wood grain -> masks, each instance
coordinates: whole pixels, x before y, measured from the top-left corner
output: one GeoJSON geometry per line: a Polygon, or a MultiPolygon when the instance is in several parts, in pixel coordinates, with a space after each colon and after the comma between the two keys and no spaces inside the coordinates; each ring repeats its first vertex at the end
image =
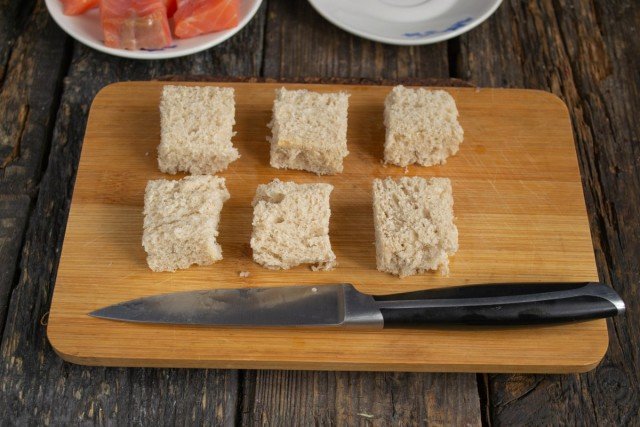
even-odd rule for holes
{"type": "Polygon", "coordinates": [[[50,138],[55,118],[55,112],[59,102],[62,80],[62,69],[67,66],[69,59],[68,39],[48,17],[44,4],[27,2],[13,2],[12,7],[7,7],[9,14],[4,17],[5,5],[0,5],[3,15],[2,20],[7,19],[7,26],[0,29],[0,43],[7,43],[0,55],[0,61],[7,60],[4,64],[0,63],[0,106],[0,193],[9,194],[26,194],[32,197],[36,195],[37,187],[42,171],[42,164],[47,153],[45,141],[50,138]],[[4,37],[10,37],[12,26],[24,26],[23,30],[17,38],[14,32],[13,37],[3,40],[4,37]]]}
{"type": "Polygon", "coordinates": [[[640,182],[638,173],[640,162],[640,127],[634,119],[640,106],[640,46],[636,43],[640,10],[638,2],[629,1],[553,1],[506,1],[493,19],[461,38],[460,76],[478,84],[538,88],[552,91],[565,100],[571,112],[600,277],[614,287],[627,303],[627,314],[610,322],[610,346],[606,357],[595,371],[579,376],[512,376],[500,375],[487,377],[489,420],[494,425],[533,424],[558,425],[639,425],[640,417],[640,349],[638,342],[640,327],[638,288],[640,281],[640,223],[637,212],[640,199],[640,182]]]}
{"type": "Polygon", "coordinates": [[[372,42],[350,34],[336,27],[320,16],[307,1],[269,1],[265,40],[265,59],[262,72],[265,77],[284,78],[319,77],[349,78],[353,77],[398,79],[411,78],[442,78],[449,77],[449,69],[446,43],[424,46],[398,47],[372,42]]]}
{"type": "Polygon", "coordinates": [[[376,271],[370,192],[372,177],[405,176],[405,169],[381,165],[383,133],[382,106],[389,87],[373,86],[291,85],[325,91],[348,90],[350,94],[349,155],[342,175],[321,178],[301,171],[279,171],[268,167],[267,127],[276,84],[219,83],[235,87],[237,108],[236,144],[243,158],[223,173],[232,197],[223,208],[219,239],[226,259],[210,267],[196,267],[176,273],[153,274],[148,268],[140,245],[143,195],[147,179],[166,177],[158,171],[154,153],[159,140],[158,100],[162,82],[116,84],[102,90],[92,104],[47,334],[56,351],[68,360],[78,363],[135,366],[154,366],[438,371],[459,370],[563,372],[590,369],[603,356],[607,341],[604,321],[535,328],[535,340],[518,328],[471,330],[464,328],[436,328],[423,331],[324,331],[174,327],[126,324],[90,318],[85,314],[103,306],[137,297],[180,290],[313,283],[351,282],[367,293],[378,294],[465,283],[524,281],[580,281],[596,279],[589,231],[566,108],[557,98],[542,92],[449,88],[461,111],[461,124],[466,130],[465,148],[445,166],[432,168],[408,167],[409,175],[449,176],[453,183],[461,250],[454,256],[449,277],[431,274],[401,279],[376,271]],[[335,271],[310,274],[308,266],[277,273],[252,263],[249,246],[252,212],[250,202],[258,185],[276,177],[304,182],[333,183],[331,237],[340,266],[335,271]],[[248,270],[252,275],[244,280],[237,274],[248,270]],[[339,357],[328,349],[341,348],[339,357]],[[91,339],[99,331],[102,340],[91,339]],[[182,341],[172,338],[179,332],[182,341]]]}
{"type": "MultiPolygon", "coordinates": [[[[28,188],[36,203],[23,244],[15,258],[21,259],[2,343],[0,416],[6,424],[128,424],[147,425],[201,423],[230,425],[248,418],[252,407],[260,408],[261,422],[285,426],[294,414],[326,414],[313,420],[296,415],[295,419],[319,425],[334,425],[366,402],[387,402],[369,413],[391,425],[427,424],[416,420],[424,394],[432,390],[429,421],[437,425],[439,420],[479,420],[476,390],[481,392],[484,425],[638,425],[638,341],[640,324],[637,292],[640,232],[636,205],[640,199],[638,173],[640,130],[636,117],[639,106],[637,23],[640,19],[640,4],[632,0],[534,0],[528,1],[506,0],[494,17],[464,36],[439,45],[410,49],[363,42],[339,30],[323,35],[333,28],[302,1],[268,0],[268,10],[283,11],[264,22],[266,6],[240,35],[216,48],[188,58],[169,61],[135,62],[102,55],[75,43],[64,46],[75,51],[69,67],[56,68],[39,61],[38,44],[49,44],[53,52],[63,44],[49,32],[40,31],[36,37],[24,36],[33,29],[32,11],[47,17],[41,2],[0,0],[0,82],[3,94],[23,92],[18,79],[2,79],[19,37],[25,40],[19,51],[30,52],[30,66],[46,71],[53,81],[66,79],[62,100],[51,99],[51,110],[32,123],[56,122],[56,134],[34,139],[35,148],[43,150],[45,161],[28,188]],[[448,374],[306,373],[298,375],[289,371],[241,374],[257,384],[254,389],[235,382],[236,371],[89,368],[60,362],[46,342],[39,320],[48,310],[68,210],[69,184],[73,182],[88,106],[97,90],[113,81],[155,78],[167,74],[287,77],[300,79],[334,72],[358,78],[378,78],[384,76],[459,77],[481,85],[551,89],[568,102],[576,134],[580,161],[601,278],[616,287],[631,308],[625,317],[611,323],[611,347],[603,363],[593,372],[578,376],[556,375],[492,375],[476,387],[466,374],[448,374]],[[351,386],[337,400],[326,399],[340,375],[351,386]],[[394,388],[375,387],[384,375],[394,375],[394,388]],[[270,39],[282,44],[283,49],[272,49],[270,39]],[[304,12],[304,25],[292,31],[304,12]],[[466,393],[446,393],[463,387],[466,393]],[[425,389],[413,386],[418,381],[427,385],[425,389]],[[452,411],[460,418],[448,418],[452,411]]],[[[41,80],[40,87],[44,101],[52,84],[41,80]]],[[[0,193],[12,193],[4,183],[0,178],[0,193]]],[[[360,416],[357,425],[376,423],[360,416]]]]}
{"type": "MultiPolygon", "coordinates": [[[[43,64],[37,65],[56,79],[65,79],[64,91],[56,113],[48,113],[47,119],[55,120],[55,128],[51,135],[33,141],[49,157],[35,190],[34,206],[21,250],[20,274],[10,298],[1,349],[0,370],[0,412],[3,422],[12,425],[82,424],[155,425],[164,423],[234,425],[238,392],[238,371],[196,370],[112,369],[101,367],[85,367],[65,363],[53,351],[46,338],[46,324],[81,146],[89,107],[96,93],[110,82],[129,79],[149,79],[168,74],[222,74],[257,75],[260,70],[265,10],[263,6],[253,21],[235,37],[221,46],[190,57],[172,60],[143,62],[113,58],[87,48],[78,43],[72,46],[71,66],[60,70],[43,64]]],[[[33,23],[44,22],[56,29],[41,0],[23,34],[34,31],[33,23]]],[[[38,43],[48,43],[52,35],[41,31],[41,37],[31,37],[25,49],[34,49],[38,43]]],[[[15,83],[3,88],[8,91],[15,83]]]]}
{"type": "Polygon", "coordinates": [[[276,371],[247,371],[243,385],[244,401],[241,424],[254,426],[273,425],[282,420],[291,425],[341,425],[382,426],[397,425],[480,426],[479,414],[480,410],[475,387],[475,376],[470,374],[450,374],[338,372],[276,371]]]}
{"type": "MultiPolygon", "coordinates": [[[[312,9],[307,1],[273,1],[269,1],[265,35],[265,52],[262,73],[265,78],[285,78],[291,81],[313,83],[313,78],[322,77],[323,83],[378,84],[385,79],[396,79],[385,83],[391,85],[400,83],[420,85],[451,86],[467,83],[450,79],[448,43],[427,46],[407,47],[389,46],[371,42],[349,34],[333,26],[312,9]]],[[[299,425],[335,425],[338,417],[342,420],[360,406],[363,393],[355,390],[366,390],[366,397],[372,402],[387,402],[391,396],[392,405],[377,405],[376,419],[402,424],[404,418],[398,415],[397,406],[411,407],[416,415],[422,398],[421,392],[415,392],[414,383],[427,384],[434,396],[451,389],[464,389],[464,393],[449,396],[446,400],[430,399],[429,419],[452,420],[450,408],[454,406],[458,420],[466,420],[462,424],[476,425],[479,421],[477,388],[470,385],[470,376],[462,374],[439,375],[426,373],[395,377],[395,393],[390,396],[387,389],[372,386],[380,381],[381,375],[376,373],[358,373],[356,383],[351,382],[353,375],[349,373],[323,374],[302,374],[299,381],[290,381],[291,371],[272,371],[267,375],[247,376],[255,379],[255,388],[244,387],[240,390],[244,411],[256,407],[261,410],[258,418],[252,410],[251,421],[276,425],[289,423],[289,414],[296,414],[295,419],[299,425]],[[349,384],[347,391],[336,400],[325,399],[323,391],[335,387],[334,377],[349,384]],[[314,389],[309,391],[309,377],[313,377],[314,389]],[[282,393],[281,384],[287,384],[287,393],[282,393]],[[308,405],[313,405],[313,411],[307,409],[308,405]]],[[[372,421],[368,418],[358,417],[358,424],[367,425],[372,421]]]]}
{"type": "Polygon", "coordinates": [[[0,16],[0,82],[4,82],[4,78],[8,66],[8,62],[13,50],[16,41],[23,29],[24,23],[33,8],[34,1],[32,0],[17,2],[10,0],[0,0],[0,8],[3,12],[0,16]]]}
{"type": "Polygon", "coordinates": [[[4,327],[4,322],[8,305],[8,299],[12,289],[19,256],[19,249],[21,248],[24,231],[29,210],[30,198],[24,195],[10,196],[4,195],[0,195],[0,332],[4,327]]]}

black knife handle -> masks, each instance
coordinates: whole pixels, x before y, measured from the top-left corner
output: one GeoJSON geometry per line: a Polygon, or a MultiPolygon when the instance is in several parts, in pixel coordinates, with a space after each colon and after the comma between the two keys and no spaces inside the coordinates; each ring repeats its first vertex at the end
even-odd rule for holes
{"type": "Polygon", "coordinates": [[[538,283],[524,284],[511,284],[462,286],[373,297],[383,317],[385,327],[411,327],[441,324],[492,325],[516,325],[557,323],[609,317],[624,313],[625,307],[623,301],[613,289],[603,284],[595,283],[538,283]]]}

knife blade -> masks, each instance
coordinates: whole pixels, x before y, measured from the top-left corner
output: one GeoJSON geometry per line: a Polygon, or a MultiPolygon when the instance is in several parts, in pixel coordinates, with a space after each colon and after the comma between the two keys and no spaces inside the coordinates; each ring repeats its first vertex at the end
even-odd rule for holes
{"type": "Polygon", "coordinates": [[[480,325],[513,325],[558,323],[609,317],[624,313],[625,305],[619,295],[611,288],[603,284],[587,282],[583,283],[530,283],[494,284],[451,287],[377,296],[361,293],[352,284],[307,285],[265,288],[225,289],[191,291],[150,296],[119,303],[88,313],[92,317],[129,322],[183,325],[252,327],[312,327],[374,329],[386,327],[416,328],[432,325],[455,324],[480,325]]]}

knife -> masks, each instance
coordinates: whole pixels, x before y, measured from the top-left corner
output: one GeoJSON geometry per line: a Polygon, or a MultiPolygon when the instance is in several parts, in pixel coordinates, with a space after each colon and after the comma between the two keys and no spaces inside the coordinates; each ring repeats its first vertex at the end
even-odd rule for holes
{"type": "Polygon", "coordinates": [[[612,288],[600,283],[512,283],[451,287],[379,296],[368,295],[360,292],[351,284],[344,284],[193,291],[166,294],[140,298],[109,306],[90,313],[92,317],[130,322],[159,324],[252,327],[312,327],[378,329],[389,327],[416,328],[433,325],[457,324],[474,325],[514,325],[559,323],[609,317],[624,313],[625,304],[612,288]]]}

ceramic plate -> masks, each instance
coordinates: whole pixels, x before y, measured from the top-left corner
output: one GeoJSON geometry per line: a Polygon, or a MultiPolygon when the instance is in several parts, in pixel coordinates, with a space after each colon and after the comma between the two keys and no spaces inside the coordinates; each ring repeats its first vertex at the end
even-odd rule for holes
{"type": "Polygon", "coordinates": [[[67,16],[63,14],[63,9],[60,0],[45,0],[46,5],[52,17],[63,30],[78,41],[94,49],[116,56],[138,59],[162,59],[179,57],[193,54],[220,44],[231,37],[243,28],[253,18],[263,0],[240,0],[240,16],[239,25],[235,28],[214,33],[203,35],[188,39],[174,39],[173,45],[164,49],[149,51],[142,50],[134,51],[106,47],[103,42],[103,37],[99,19],[99,11],[95,9],[78,16],[67,16]]]}
{"type": "Polygon", "coordinates": [[[429,44],[449,39],[468,31],[480,24],[495,12],[503,0],[309,0],[313,7],[328,20],[344,30],[365,38],[380,42],[398,45],[416,45],[429,44]]]}

